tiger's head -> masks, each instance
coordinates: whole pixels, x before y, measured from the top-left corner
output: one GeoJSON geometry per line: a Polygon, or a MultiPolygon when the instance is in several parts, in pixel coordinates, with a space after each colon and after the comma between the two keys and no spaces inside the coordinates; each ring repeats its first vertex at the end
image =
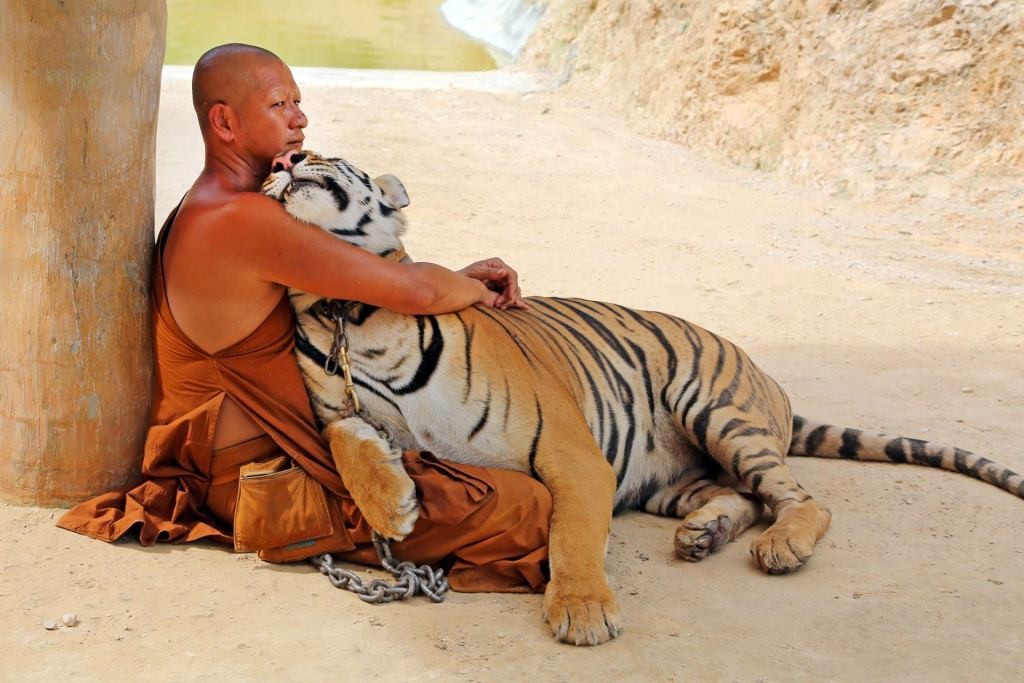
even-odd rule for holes
{"type": "Polygon", "coordinates": [[[262,193],[282,202],[288,213],[300,220],[317,226],[352,244],[382,256],[405,252],[400,239],[406,228],[406,219],[400,210],[410,203],[403,184],[394,175],[383,175],[373,179],[343,159],[323,157],[309,150],[290,153],[291,168],[287,170],[283,164],[277,162],[262,186],[262,193]]]}

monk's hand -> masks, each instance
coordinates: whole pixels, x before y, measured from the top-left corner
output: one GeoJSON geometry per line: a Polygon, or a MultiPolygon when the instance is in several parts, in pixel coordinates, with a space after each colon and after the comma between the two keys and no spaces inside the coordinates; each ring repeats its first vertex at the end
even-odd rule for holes
{"type": "Polygon", "coordinates": [[[476,262],[458,271],[463,275],[480,281],[490,290],[497,293],[492,305],[502,310],[506,310],[510,308],[523,309],[528,308],[528,304],[523,300],[519,285],[517,272],[506,264],[502,259],[496,257],[476,262]]]}

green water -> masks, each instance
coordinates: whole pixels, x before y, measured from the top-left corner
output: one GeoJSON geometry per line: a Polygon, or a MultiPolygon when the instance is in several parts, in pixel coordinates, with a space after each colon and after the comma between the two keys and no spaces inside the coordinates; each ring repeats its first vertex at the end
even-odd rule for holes
{"type": "Polygon", "coordinates": [[[302,0],[298,2],[275,0],[168,0],[167,64],[193,64],[204,51],[219,44],[237,42],[259,45],[276,53],[291,66],[318,66],[375,69],[406,69],[444,71],[477,71],[497,68],[494,59],[482,45],[448,25],[438,10],[443,0],[302,0]]]}

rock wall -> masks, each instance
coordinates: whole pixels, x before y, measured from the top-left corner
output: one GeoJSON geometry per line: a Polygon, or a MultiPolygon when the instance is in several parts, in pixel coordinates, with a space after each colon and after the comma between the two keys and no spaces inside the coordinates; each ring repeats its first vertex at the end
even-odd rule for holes
{"type": "Polygon", "coordinates": [[[654,0],[552,0],[519,61],[561,75],[569,88],[598,89],[602,97],[648,131],[745,166],[778,171],[841,196],[898,192],[918,196],[988,199],[996,195],[1021,198],[1024,169],[1024,2],[1017,0],[718,0],[714,2],[654,0]]]}

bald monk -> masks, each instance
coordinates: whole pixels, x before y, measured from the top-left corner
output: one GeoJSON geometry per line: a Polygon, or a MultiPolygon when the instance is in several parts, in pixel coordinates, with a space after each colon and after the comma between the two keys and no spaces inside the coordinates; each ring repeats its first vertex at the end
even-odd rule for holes
{"type": "MultiPolygon", "coordinates": [[[[356,300],[407,314],[441,314],[480,304],[503,309],[523,305],[515,271],[495,257],[454,272],[434,264],[386,261],[290,217],[280,204],[258,192],[276,156],[302,147],[307,119],[300,107],[300,93],[289,69],[273,52],[234,43],[209,50],[195,65],[193,99],[205,146],[205,167],[160,231],[153,261],[152,306],[156,366],[152,415],[143,458],[143,483],[129,491],[108,493],[71,509],[58,525],[109,542],[136,528],[144,546],[159,540],[181,542],[204,538],[233,543],[240,470],[288,457],[326,491],[332,532],[304,553],[330,551],[348,561],[377,564],[370,529],[347,493],[334,462],[317,431],[292,348],[294,319],[285,293],[288,286],[334,299],[356,300]]],[[[392,549],[400,559],[446,566],[453,589],[467,591],[541,591],[545,583],[550,495],[540,483],[521,473],[440,462],[426,453],[405,453],[405,464],[417,487],[421,513],[411,534],[392,549]]],[[[309,522],[310,512],[276,500],[272,533],[309,522]]],[[[283,559],[299,559],[303,554],[301,546],[283,559]]]]}

